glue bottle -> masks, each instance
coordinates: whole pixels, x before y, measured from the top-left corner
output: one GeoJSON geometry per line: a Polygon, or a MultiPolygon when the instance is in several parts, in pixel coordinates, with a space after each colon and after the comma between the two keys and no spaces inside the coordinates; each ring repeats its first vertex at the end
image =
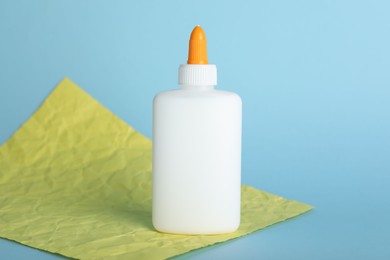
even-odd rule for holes
{"type": "Polygon", "coordinates": [[[208,64],[205,33],[200,26],[196,26],[190,36],[188,62],[179,66],[179,89],[159,93],[155,97],[153,103],[153,204],[152,211],[154,227],[160,232],[180,234],[220,234],[233,232],[239,227],[240,221],[241,143],[242,108],[241,98],[236,93],[216,90],[217,78],[217,72],[216,65],[208,64]]]}

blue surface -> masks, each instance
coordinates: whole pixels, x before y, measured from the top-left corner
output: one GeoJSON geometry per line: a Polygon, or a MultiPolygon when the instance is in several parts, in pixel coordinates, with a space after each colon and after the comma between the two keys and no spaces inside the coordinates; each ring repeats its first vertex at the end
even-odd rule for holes
{"type": "MultiPolygon", "coordinates": [[[[151,102],[155,93],[176,87],[178,65],[186,61],[188,37],[194,26],[200,23],[206,32],[209,45],[209,61],[218,65],[219,75],[219,88],[236,92],[242,96],[244,108],[243,137],[243,183],[274,193],[314,205],[317,209],[305,215],[242,238],[186,254],[176,259],[390,259],[390,188],[390,2],[383,1],[146,1],[1,1],[0,2],[0,143],[5,142],[20,125],[27,119],[62,78],[68,76],[113,112],[151,138],[151,102]]],[[[33,249],[0,238],[0,259],[58,259],[62,257],[33,249]]]]}

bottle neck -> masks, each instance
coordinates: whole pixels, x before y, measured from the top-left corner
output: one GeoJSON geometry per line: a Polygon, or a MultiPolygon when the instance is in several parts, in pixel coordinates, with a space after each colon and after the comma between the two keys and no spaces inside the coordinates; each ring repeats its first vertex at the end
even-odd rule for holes
{"type": "Polygon", "coordinates": [[[213,85],[180,85],[180,89],[185,90],[201,91],[210,90],[214,90],[215,86],[213,85]]]}

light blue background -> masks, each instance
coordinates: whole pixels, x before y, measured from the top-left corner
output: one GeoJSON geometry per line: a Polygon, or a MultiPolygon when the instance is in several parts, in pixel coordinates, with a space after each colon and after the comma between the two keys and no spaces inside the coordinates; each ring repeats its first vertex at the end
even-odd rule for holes
{"type": "MultiPolygon", "coordinates": [[[[109,109],[144,134],[151,138],[151,102],[155,93],[177,87],[177,66],[186,61],[189,34],[196,24],[202,25],[208,37],[209,61],[218,65],[219,77],[218,88],[238,92],[243,100],[243,183],[316,206],[315,210],[305,215],[242,238],[189,253],[176,259],[390,259],[390,1],[242,1],[30,1],[0,0],[0,143],[4,143],[32,113],[63,77],[69,77],[109,109]]],[[[57,259],[61,257],[0,239],[0,259],[57,259]]]]}

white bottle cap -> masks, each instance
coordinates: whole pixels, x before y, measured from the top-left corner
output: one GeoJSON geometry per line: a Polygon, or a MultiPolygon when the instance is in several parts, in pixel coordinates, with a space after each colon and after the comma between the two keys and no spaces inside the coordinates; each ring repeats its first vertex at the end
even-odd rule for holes
{"type": "Polygon", "coordinates": [[[212,64],[181,64],[179,67],[179,85],[206,86],[212,86],[217,85],[217,70],[216,65],[212,64]]]}

